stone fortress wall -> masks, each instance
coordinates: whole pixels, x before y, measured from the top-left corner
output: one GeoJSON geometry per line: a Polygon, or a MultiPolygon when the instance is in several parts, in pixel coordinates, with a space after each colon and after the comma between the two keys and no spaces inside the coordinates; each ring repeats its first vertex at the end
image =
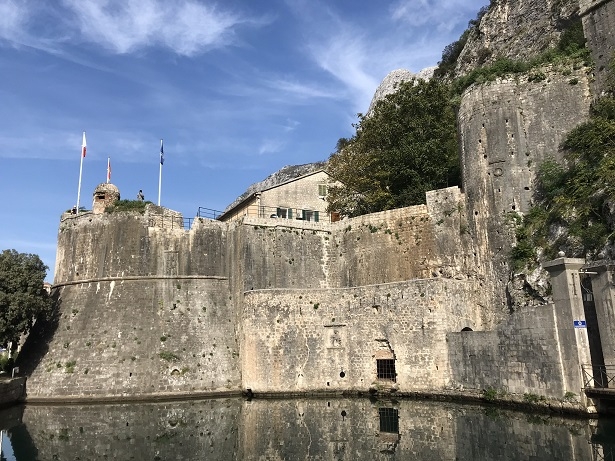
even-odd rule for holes
{"type": "MultiPolygon", "coordinates": [[[[428,192],[426,205],[387,211],[331,223],[252,218],[230,223],[196,219],[189,232],[171,224],[182,218],[162,219],[169,211],[151,205],[144,215],[129,213],[63,216],[59,232],[54,294],[58,297],[58,316],[48,329],[32,336],[22,355],[30,359],[28,393],[29,400],[59,398],[114,398],[216,392],[326,392],[382,390],[401,392],[497,388],[561,398],[566,391],[581,395],[580,366],[587,357],[579,352],[588,338],[573,328],[581,298],[565,290],[581,266],[559,261],[564,270],[553,272],[567,298],[560,304],[536,302],[525,310],[511,313],[507,253],[514,241],[508,214],[526,211],[530,203],[536,166],[548,156],[560,157],[559,144],[568,131],[586,119],[592,97],[587,69],[546,69],[538,81],[525,77],[472,86],[463,94],[459,115],[463,186],[428,192]],[[395,382],[378,379],[378,360],[394,361],[395,382]]],[[[603,11],[595,7],[584,18],[603,11]]]]}

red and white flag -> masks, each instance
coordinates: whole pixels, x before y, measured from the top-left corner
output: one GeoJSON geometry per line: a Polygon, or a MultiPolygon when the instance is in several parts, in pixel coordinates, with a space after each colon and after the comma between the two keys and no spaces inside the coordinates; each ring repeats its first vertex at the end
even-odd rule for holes
{"type": "Polygon", "coordinates": [[[86,135],[84,130],[83,134],[82,149],[82,157],[85,157],[86,155],[86,135]]]}
{"type": "Polygon", "coordinates": [[[107,173],[107,183],[109,183],[111,178],[111,171],[110,158],[108,158],[107,173]]]}

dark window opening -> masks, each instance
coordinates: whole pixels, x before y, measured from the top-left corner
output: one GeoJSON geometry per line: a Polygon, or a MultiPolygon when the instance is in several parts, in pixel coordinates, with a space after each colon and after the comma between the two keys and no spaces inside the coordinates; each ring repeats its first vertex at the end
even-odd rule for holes
{"type": "Polygon", "coordinates": [[[377,379],[388,380],[396,382],[395,359],[377,359],[377,379]]]}
{"type": "Polygon", "coordinates": [[[468,331],[473,331],[472,328],[468,327],[464,327],[461,331],[463,332],[468,331]]]}
{"type": "Polygon", "coordinates": [[[380,432],[399,434],[399,410],[392,408],[379,408],[380,432]]]}

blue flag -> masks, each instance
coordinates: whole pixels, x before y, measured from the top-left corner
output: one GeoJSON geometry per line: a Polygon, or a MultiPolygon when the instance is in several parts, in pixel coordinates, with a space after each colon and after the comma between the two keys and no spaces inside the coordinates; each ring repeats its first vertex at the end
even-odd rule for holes
{"type": "Polygon", "coordinates": [[[160,164],[163,165],[164,163],[164,157],[163,144],[163,140],[161,139],[160,156],[160,164]]]}

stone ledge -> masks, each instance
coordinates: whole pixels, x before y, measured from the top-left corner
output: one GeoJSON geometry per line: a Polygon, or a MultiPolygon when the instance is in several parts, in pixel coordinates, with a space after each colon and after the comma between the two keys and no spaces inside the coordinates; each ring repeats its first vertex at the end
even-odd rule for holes
{"type": "Polygon", "coordinates": [[[49,397],[25,397],[25,404],[42,404],[47,405],[54,404],[62,404],[111,403],[153,402],[161,402],[183,400],[191,400],[228,397],[237,397],[242,395],[242,391],[197,391],[189,392],[141,394],[136,395],[132,394],[116,395],[103,395],[77,396],[73,395],[49,397]]]}
{"type": "Polygon", "coordinates": [[[120,281],[122,282],[127,281],[138,281],[161,280],[173,280],[206,279],[225,281],[228,280],[228,277],[216,276],[194,275],[178,275],[170,276],[172,275],[165,276],[158,275],[154,276],[133,276],[113,277],[109,277],[85,279],[64,282],[56,283],[50,288],[54,289],[59,287],[79,284],[103,282],[120,281]]]}

